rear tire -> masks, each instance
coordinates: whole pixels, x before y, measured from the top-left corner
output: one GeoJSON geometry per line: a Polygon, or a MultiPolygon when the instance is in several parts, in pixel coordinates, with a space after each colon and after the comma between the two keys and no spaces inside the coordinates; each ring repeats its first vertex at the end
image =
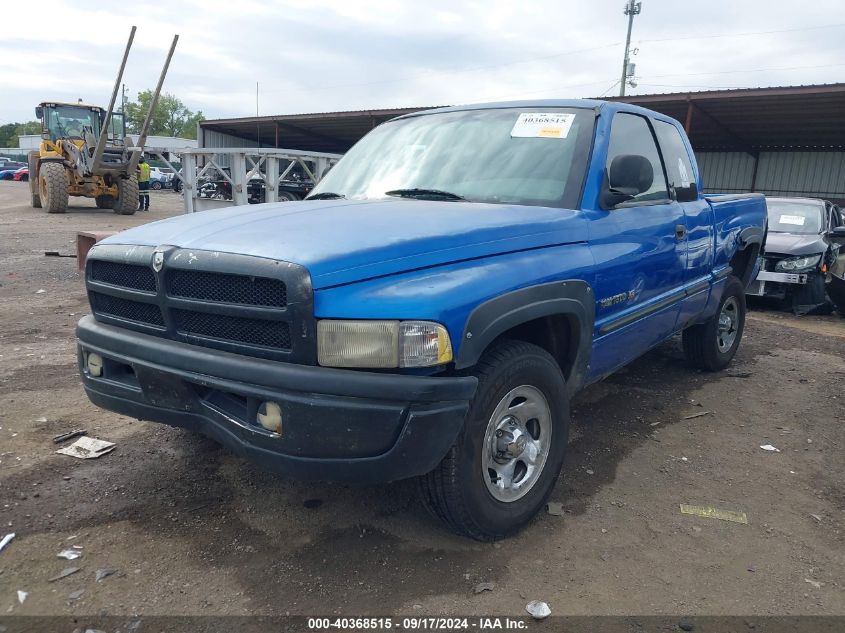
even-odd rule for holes
{"type": "Polygon", "coordinates": [[[746,313],[745,290],[743,284],[737,277],[731,276],[727,280],[717,312],[704,323],[695,325],[684,330],[682,337],[683,348],[688,364],[692,367],[709,371],[718,371],[725,368],[736,354],[742,338],[746,313]]]}
{"type": "Polygon", "coordinates": [[[544,505],[556,483],[562,465],[568,437],[569,405],[564,378],[555,359],[540,347],[523,342],[506,340],[499,343],[486,352],[473,371],[480,384],[470,407],[462,432],[441,463],[431,472],[418,479],[418,489],[423,502],[431,512],[455,532],[480,541],[495,540],[515,533],[532,519],[544,505]]]}
{"type": "Polygon", "coordinates": [[[95,197],[96,206],[100,209],[113,209],[115,205],[115,199],[113,195],[104,194],[95,197]]]}
{"type": "Polygon", "coordinates": [[[297,201],[301,199],[295,194],[291,192],[283,191],[278,191],[277,196],[277,200],[280,202],[286,202],[297,201]]]}
{"type": "Polygon", "coordinates": [[[139,204],[139,196],[138,183],[135,177],[129,178],[118,178],[116,183],[118,190],[118,195],[115,199],[113,208],[116,213],[123,215],[133,215],[138,210],[139,204]]]}
{"type": "Polygon", "coordinates": [[[48,213],[66,213],[68,204],[68,181],[65,167],[59,162],[48,162],[41,165],[38,178],[40,199],[48,213]]]}
{"type": "Polygon", "coordinates": [[[34,208],[42,208],[40,196],[38,190],[39,185],[38,172],[38,166],[39,152],[35,151],[28,154],[28,170],[32,177],[29,181],[29,185],[31,197],[31,206],[34,208]]]}

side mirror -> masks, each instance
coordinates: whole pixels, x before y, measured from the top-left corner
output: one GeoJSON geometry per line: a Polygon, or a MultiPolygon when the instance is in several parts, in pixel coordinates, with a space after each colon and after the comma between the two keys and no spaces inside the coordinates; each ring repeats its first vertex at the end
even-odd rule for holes
{"type": "Polygon", "coordinates": [[[845,226],[840,226],[833,228],[830,232],[830,236],[838,238],[845,238],[845,226]]]}
{"type": "Polygon", "coordinates": [[[35,109],[35,117],[40,121],[43,117],[43,107],[41,106],[36,106],[35,109]]]}
{"type": "Polygon", "coordinates": [[[648,159],[640,155],[620,155],[614,158],[605,174],[605,180],[603,184],[600,199],[601,206],[605,209],[611,209],[620,204],[632,199],[637,195],[646,191],[651,187],[654,177],[653,167],[648,159]]]}

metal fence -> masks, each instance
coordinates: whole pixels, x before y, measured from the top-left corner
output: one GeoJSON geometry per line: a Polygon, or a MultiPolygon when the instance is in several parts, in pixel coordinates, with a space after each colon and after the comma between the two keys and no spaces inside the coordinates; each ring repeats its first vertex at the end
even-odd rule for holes
{"type": "MultiPolygon", "coordinates": [[[[329,169],[341,158],[340,154],[317,153],[283,149],[257,148],[199,148],[180,151],[181,170],[174,169],[184,186],[185,213],[246,204],[250,202],[248,187],[260,187],[263,191],[263,199],[266,203],[279,201],[279,189],[295,171],[303,173],[311,183],[316,184],[329,169]],[[203,184],[211,181],[227,183],[225,195],[206,196],[203,184]]],[[[160,153],[150,152],[170,167],[169,161],[160,153]]]]}

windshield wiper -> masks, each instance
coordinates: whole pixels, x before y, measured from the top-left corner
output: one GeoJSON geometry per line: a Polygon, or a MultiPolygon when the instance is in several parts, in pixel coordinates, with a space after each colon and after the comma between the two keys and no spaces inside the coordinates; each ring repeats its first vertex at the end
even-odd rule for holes
{"type": "Polygon", "coordinates": [[[397,189],[385,192],[386,195],[406,198],[427,199],[441,199],[461,201],[466,199],[458,194],[438,189],[418,188],[407,188],[405,189],[397,189]]]}
{"type": "Polygon", "coordinates": [[[317,200],[340,199],[345,199],[345,195],[333,192],[322,192],[307,197],[306,200],[317,200]]]}

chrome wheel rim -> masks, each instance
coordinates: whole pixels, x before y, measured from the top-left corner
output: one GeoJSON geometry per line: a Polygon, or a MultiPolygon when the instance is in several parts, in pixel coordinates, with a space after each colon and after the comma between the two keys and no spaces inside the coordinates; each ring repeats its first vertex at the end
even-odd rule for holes
{"type": "Polygon", "coordinates": [[[729,297],[723,305],[718,318],[717,337],[717,342],[720,352],[724,353],[731,349],[737,336],[739,320],[739,308],[738,303],[735,297],[729,297]]]}
{"type": "Polygon", "coordinates": [[[483,444],[482,474],[488,490],[495,499],[502,502],[513,502],[523,497],[533,488],[543,470],[551,445],[552,424],[550,407],[543,393],[533,386],[523,385],[511,390],[499,402],[488,421],[483,444]]]}

